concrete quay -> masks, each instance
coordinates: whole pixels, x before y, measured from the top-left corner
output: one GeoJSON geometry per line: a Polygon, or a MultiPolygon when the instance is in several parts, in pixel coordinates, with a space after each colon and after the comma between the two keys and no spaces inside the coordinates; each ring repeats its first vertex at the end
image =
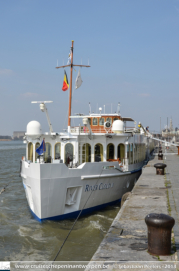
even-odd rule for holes
{"type": "MultiPolygon", "coordinates": [[[[149,162],[143,170],[143,172],[133,189],[131,194],[125,202],[114,220],[108,232],[96,252],[93,256],[90,263],[94,265],[100,262],[100,263],[104,264],[103,268],[95,268],[94,270],[166,270],[179,270],[179,198],[179,184],[178,180],[179,172],[179,157],[177,154],[177,148],[173,147],[166,151],[164,146],[163,148],[164,160],[159,162],[157,155],[153,156],[149,162]],[[149,254],[148,251],[147,226],[145,222],[145,217],[151,213],[162,213],[172,216],[175,220],[175,225],[172,232],[172,241],[171,256],[154,256],[149,254]],[[164,162],[167,166],[165,175],[156,175],[156,170],[154,167],[154,163],[164,162]]],[[[93,269],[85,269],[89,271],[93,269]]]]}

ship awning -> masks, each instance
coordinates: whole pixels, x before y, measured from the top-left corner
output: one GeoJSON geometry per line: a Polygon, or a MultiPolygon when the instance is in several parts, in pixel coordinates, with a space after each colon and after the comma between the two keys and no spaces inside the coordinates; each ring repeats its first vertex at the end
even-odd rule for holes
{"type": "Polygon", "coordinates": [[[125,117],[121,119],[124,121],[133,121],[134,123],[134,120],[133,119],[128,117],[125,117]]]}

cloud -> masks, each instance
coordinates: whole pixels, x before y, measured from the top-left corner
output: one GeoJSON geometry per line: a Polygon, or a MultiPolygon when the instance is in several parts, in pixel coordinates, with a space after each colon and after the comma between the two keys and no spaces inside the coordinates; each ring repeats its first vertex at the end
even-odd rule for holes
{"type": "Polygon", "coordinates": [[[138,95],[138,96],[145,97],[150,97],[150,94],[146,93],[141,93],[139,94],[138,95]]]}
{"type": "Polygon", "coordinates": [[[6,75],[4,76],[11,75],[13,74],[13,71],[9,69],[1,69],[0,67],[0,75],[6,75]]]}
{"type": "Polygon", "coordinates": [[[39,95],[36,93],[27,92],[22,94],[21,93],[21,97],[26,98],[31,98],[36,97],[39,95]]]}

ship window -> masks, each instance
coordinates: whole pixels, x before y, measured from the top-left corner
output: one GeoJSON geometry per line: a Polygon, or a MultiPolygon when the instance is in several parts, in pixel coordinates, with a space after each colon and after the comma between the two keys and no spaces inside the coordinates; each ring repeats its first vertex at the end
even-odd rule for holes
{"type": "Polygon", "coordinates": [[[94,148],[95,158],[95,162],[99,162],[103,161],[103,145],[99,143],[97,144],[96,144],[94,148]]]}
{"type": "Polygon", "coordinates": [[[130,155],[129,157],[130,144],[128,144],[127,147],[127,156],[128,162],[130,165],[130,155]]]}
{"type": "Polygon", "coordinates": [[[146,158],[146,145],[144,143],[144,161],[146,158]]]}
{"type": "Polygon", "coordinates": [[[137,164],[139,161],[139,144],[136,144],[137,150],[137,164]]]}
{"type": "Polygon", "coordinates": [[[89,125],[91,125],[91,118],[88,118],[89,125]]]}
{"type": "Polygon", "coordinates": [[[71,163],[69,162],[73,162],[73,145],[71,143],[67,143],[65,146],[65,154],[64,161],[65,159],[65,164],[68,165],[71,163]]]}
{"type": "Polygon", "coordinates": [[[52,153],[52,148],[50,143],[45,143],[46,148],[46,152],[45,153],[44,159],[46,163],[51,163],[52,153]]]}
{"type": "Polygon", "coordinates": [[[93,125],[96,126],[98,125],[98,119],[97,118],[93,118],[93,125]]]}
{"type": "Polygon", "coordinates": [[[107,145],[107,160],[110,159],[114,159],[114,145],[111,143],[107,145]]]}
{"type": "Polygon", "coordinates": [[[112,118],[108,118],[110,117],[106,118],[106,122],[110,122],[111,125],[112,121],[112,118]]]}
{"type": "Polygon", "coordinates": [[[130,155],[131,159],[130,157],[130,163],[133,164],[133,144],[131,144],[130,147],[130,155]]]}
{"type": "Polygon", "coordinates": [[[35,145],[35,161],[37,161],[37,157],[40,155],[36,152],[36,149],[40,147],[40,143],[38,141],[35,145]]]}
{"type": "Polygon", "coordinates": [[[125,157],[125,148],[124,144],[119,144],[118,147],[118,154],[117,154],[119,159],[122,161],[125,157]]]}
{"type": "Polygon", "coordinates": [[[135,144],[135,150],[136,154],[135,156],[136,158],[135,159],[137,164],[138,162],[138,151],[137,144],[135,144]]]}
{"type": "Polygon", "coordinates": [[[142,144],[141,149],[142,153],[141,157],[142,156],[141,160],[143,161],[144,159],[144,144],[142,144]]]}
{"type": "Polygon", "coordinates": [[[54,158],[56,159],[60,159],[61,157],[61,143],[56,143],[54,149],[55,152],[53,153],[55,153],[54,158]]]}
{"type": "Polygon", "coordinates": [[[113,120],[113,121],[118,120],[120,119],[115,117],[113,120]]]}
{"type": "Polygon", "coordinates": [[[33,163],[33,145],[30,141],[28,144],[28,160],[32,161],[33,163]]]}
{"type": "Polygon", "coordinates": [[[137,147],[135,143],[134,146],[134,163],[137,163],[137,147]]]}
{"type": "Polygon", "coordinates": [[[104,125],[104,118],[100,118],[99,121],[99,125],[102,126],[104,125]]]}
{"type": "Polygon", "coordinates": [[[85,144],[83,144],[82,151],[82,163],[87,162],[91,162],[91,145],[87,143],[85,144]]]}
{"type": "Polygon", "coordinates": [[[139,162],[141,162],[141,157],[142,159],[141,154],[141,143],[139,146],[139,162]]]}

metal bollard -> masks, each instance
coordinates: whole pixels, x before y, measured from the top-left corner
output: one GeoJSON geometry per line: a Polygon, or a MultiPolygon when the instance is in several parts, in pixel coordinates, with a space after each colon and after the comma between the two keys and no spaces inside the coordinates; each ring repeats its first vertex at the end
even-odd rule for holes
{"type": "Polygon", "coordinates": [[[148,252],[153,255],[170,255],[171,253],[171,232],[173,225],[174,227],[175,222],[174,218],[164,214],[159,214],[151,213],[145,217],[145,221],[147,225],[148,229],[148,252]]]}
{"type": "Polygon", "coordinates": [[[154,165],[155,169],[156,167],[156,174],[159,175],[164,175],[164,170],[166,166],[167,168],[167,165],[162,163],[157,163],[155,164],[154,165]]]}
{"type": "Polygon", "coordinates": [[[158,160],[163,160],[163,155],[164,154],[160,153],[158,155],[158,160]]]}

